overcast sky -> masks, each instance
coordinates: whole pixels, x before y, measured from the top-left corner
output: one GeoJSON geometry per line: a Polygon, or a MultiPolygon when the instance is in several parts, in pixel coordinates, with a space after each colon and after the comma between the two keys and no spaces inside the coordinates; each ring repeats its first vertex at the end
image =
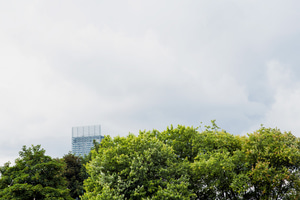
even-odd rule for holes
{"type": "Polygon", "coordinates": [[[216,119],[219,126],[233,134],[243,134],[259,129],[260,124],[291,132],[300,138],[300,11],[300,1],[296,0],[212,0],[162,0],[140,1],[136,0],[104,1],[55,0],[35,1],[12,1],[0,1],[0,165],[7,161],[16,159],[23,145],[41,144],[48,154],[54,157],[61,157],[71,150],[71,127],[77,126],[101,124],[103,134],[114,136],[118,135],[125,136],[130,132],[136,134],[141,130],[165,130],[167,126],[181,124],[188,126],[199,126],[201,121],[208,126],[211,120],[216,119]]]}

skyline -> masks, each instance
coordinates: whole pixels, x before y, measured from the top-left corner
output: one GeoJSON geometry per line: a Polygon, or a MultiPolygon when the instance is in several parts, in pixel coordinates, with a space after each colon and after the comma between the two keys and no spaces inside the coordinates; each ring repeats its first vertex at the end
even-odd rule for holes
{"type": "Polygon", "coordinates": [[[217,125],[231,134],[245,134],[257,130],[261,124],[267,127],[277,127],[283,131],[291,131],[295,136],[300,137],[300,108],[298,104],[300,100],[300,45],[299,2],[295,0],[285,1],[232,0],[226,1],[185,1],[173,0],[144,2],[136,0],[100,2],[96,1],[31,1],[22,2],[17,1],[0,1],[0,134],[2,139],[0,145],[0,164],[16,159],[23,145],[40,144],[51,157],[61,157],[71,151],[71,127],[97,124],[101,124],[103,135],[125,136],[129,133],[138,134],[139,130],[164,130],[172,124],[189,126],[210,125],[210,120],[216,120],[217,125]]]}

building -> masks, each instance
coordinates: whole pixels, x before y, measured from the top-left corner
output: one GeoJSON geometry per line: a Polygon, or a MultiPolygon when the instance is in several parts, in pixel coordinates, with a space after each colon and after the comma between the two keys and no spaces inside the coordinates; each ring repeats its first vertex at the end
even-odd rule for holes
{"type": "Polygon", "coordinates": [[[100,143],[100,141],[105,137],[101,135],[101,126],[99,125],[94,125],[92,126],[86,126],[76,127],[72,127],[72,152],[76,155],[82,155],[80,156],[88,155],[90,151],[93,146],[93,140],[100,143]]]}

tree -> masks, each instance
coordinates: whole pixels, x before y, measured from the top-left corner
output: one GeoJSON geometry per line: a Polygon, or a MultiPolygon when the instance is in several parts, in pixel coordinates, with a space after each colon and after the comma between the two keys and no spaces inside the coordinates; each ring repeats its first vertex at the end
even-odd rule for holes
{"type": "Polygon", "coordinates": [[[91,176],[85,182],[86,193],[83,195],[83,199],[144,199],[148,198],[155,199],[190,199],[194,194],[188,189],[189,185],[189,177],[187,177],[188,163],[183,164],[179,163],[176,155],[171,148],[166,145],[154,136],[153,132],[141,132],[138,136],[130,135],[126,138],[122,137],[117,137],[113,139],[109,137],[105,137],[101,142],[98,154],[87,166],[87,170],[91,176]]]}
{"type": "Polygon", "coordinates": [[[90,176],[84,183],[86,191],[82,199],[185,199],[230,199],[234,200],[247,199],[300,199],[300,139],[287,132],[282,132],[276,129],[262,127],[258,130],[244,136],[232,135],[221,129],[212,120],[212,126],[206,126],[204,131],[199,132],[200,127],[196,128],[179,125],[175,128],[171,126],[162,132],[155,130],[147,132],[140,132],[138,136],[130,135],[126,137],[119,137],[113,138],[107,137],[90,153],[90,161],[87,165],[87,170],[90,176]]]}
{"type": "Polygon", "coordinates": [[[236,194],[230,186],[234,178],[239,172],[240,168],[241,158],[238,150],[235,144],[238,143],[238,138],[231,135],[223,131],[219,131],[215,132],[206,131],[201,134],[200,140],[198,146],[199,152],[193,163],[191,163],[191,184],[196,194],[199,199],[236,199],[236,194]]]}
{"type": "Polygon", "coordinates": [[[0,185],[0,199],[32,200],[33,199],[72,199],[69,195],[69,191],[66,186],[66,181],[62,175],[66,164],[58,159],[53,159],[49,156],[45,156],[45,150],[41,149],[40,145],[34,146],[33,145],[27,149],[25,145],[19,153],[19,158],[15,160],[15,165],[11,167],[9,163],[7,163],[2,167],[0,169],[1,174],[0,185]]]}
{"type": "Polygon", "coordinates": [[[248,134],[248,138],[244,140],[242,150],[245,155],[247,165],[249,166],[247,173],[248,179],[244,184],[244,189],[239,191],[244,194],[244,197],[250,197],[254,199],[298,199],[300,196],[300,181],[299,177],[300,161],[300,140],[289,132],[282,132],[276,128],[275,129],[262,127],[260,129],[252,134],[248,134]]]}
{"type": "Polygon", "coordinates": [[[81,156],[77,156],[71,153],[69,153],[63,156],[62,160],[66,163],[66,167],[63,173],[63,175],[66,179],[68,183],[67,182],[67,187],[70,191],[70,196],[75,199],[84,194],[83,182],[88,176],[85,169],[84,164],[83,158],[81,156]]]}
{"type": "Polygon", "coordinates": [[[300,181],[299,176],[300,162],[299,139],[287,132],[282,133],[279,129],[274,129],[261,127],[261,129],[243,137],[231,135],[223,131],[204,131],[199,138],[199,153],[194,163],[191,163],[192,172],[191,177],[191,184],[199,199],[291,199],[298,199],[300,190],[300,181]]]}
{"type": "Polygon", "coordinates": [[[183,160],[186,159],[191,162],[193,162],[198,153],[198,142],[197,138],[199,137],[199,132],[196,130],[199,128],[187,127],[182,125],[178,125],[177,128],[173,128],[172,124],[171,126],[166,128],[168,129],[160,133],[157,131],[155,132],[155,136],[164,143],[172,148],[179,159],[183,160]]]}

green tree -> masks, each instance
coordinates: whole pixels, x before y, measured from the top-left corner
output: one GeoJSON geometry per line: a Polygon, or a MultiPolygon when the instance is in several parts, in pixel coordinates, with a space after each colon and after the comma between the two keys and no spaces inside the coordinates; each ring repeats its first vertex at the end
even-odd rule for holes
{"type": "Polygon", "coordinates": [[[262,128],[244,137],[234,136],[223,131],[217,131],[207,130],[201,133],[199,138],[199,152],[193,163],[191,163],[191,183],[198,199],[295,199],[299,198],[300,186],[299,172],[300,162],[299,139],[287,132],[282,133],[279,129],[262,128]]]}
{"type": "Polygon", "coordinates": [[[75,199],[84,194],[83,182],[88,176],[84,166],[83,159],[81,156],[77,156],[71,153],[69,153],[65,155],[62,159],[66,164],[65,171],[64,169],[63,175],[66,179],[68,183],[67,187],[70,191],[70,196],[75,199]]]}
{"type": "Polygon", "coordinates": [[[296,137],[289,132],[282,132],[278,129],[276,129],[261,127],[260,129],[252,134],[248,134],[248,138],[244,140],[242,150],[245,154],[246,162],[249,168],[246,174],[248,176],[248,180],[244,185],[243,190],[239,190],[244,194],[244,197],[255,199],[298,199],[300,196],[300,181],[299,177],[300,161],[300,143],[299,138],[296,137]]]}
{"type": "Polygon", "coordinates": [[[241,143],[238,136],[234,136],[230,134],[223,130],[219,131],[217,126],[213,123],[213,127],[207,126],[205,131],[199,133],[194,142],[198,153],[193,162],[190,163],[191,169],[190,173],[191,178],[190,182],[193,189],[197,195],[197,199],[235,199],[236,195],[234,191],[229,187],[233,179],[238,172],[240,167],[241,159],[240,155],[238,152],[241,147],[241,143]]]}
{"type": "Polygon", "coordinates": [[[66,181],[62,175],[66,164],[58,159],[53,159],[49,156],[45,156],[45,150],[41,149],[40,145],[34,146],[27,148],[23,145],[22,151],[19,152],[19,158],[15,160],[15,166],[10,166],[8,162],[2,167],[0,169],[1,174],[0,185],[0,199],[6,200],[9,199],[21,200],[44,199],[72,199],[69,195],[69,191],[66,185],[66,181]]]}
{"type": "Polygon", "coordinates": [[[117,137],[113,139],[106,137],[102,140],[97,155],[87,166],[90,176],[85,182],[86,193],[83,195],[83,199],[145,199],[149,198],[154,199],[190,199],[194,194],[188,189],[189,185],[188,168],[188,162],[178,162],[177,156],[171,148],[155,137],[156,130],[152,132],[140,132],[139,136],[130,135],[126,138],[122,137],[117,137]]]}
{"type": "Polygon", "coordinates": [[[164,131],[160,133],[160,132],[156,131],[155,133],[156,137],[174,150],[174,152],[180,160],[182,160],[186,159],[191,162],[193,162],[198,153],[198,142],[197,138],[199,137],[199,133],[197,130],[198,128],[191,127],[187,127],[182,125],[178,125],[175,129],[171,124],[171,126],[166,128],[168,129],[164,131]]]}
{"type": "Polygon", "coordinates": [[[113,138],[107,137],[91,151],[90,161],[87,165],[87,170],[90,176],[84,183],[87,192],[83,195],[82,199],[188,199],[230,199],[234,200],[245,199],[300,199],[300,139],[287,132],[282,132],[278,129],[266,128],[262,127],[253,133],[244,136],[232,135],[221,129],[212,121],[212,126],[206,126],[204,131],[199,132],[200,127],[196,128],[179,125],[175,128],[171,126],[162,132],[154,130],[149,132],[140,132],[138,136],[130,135],[126,137],[119,137],[113,138]]]}

